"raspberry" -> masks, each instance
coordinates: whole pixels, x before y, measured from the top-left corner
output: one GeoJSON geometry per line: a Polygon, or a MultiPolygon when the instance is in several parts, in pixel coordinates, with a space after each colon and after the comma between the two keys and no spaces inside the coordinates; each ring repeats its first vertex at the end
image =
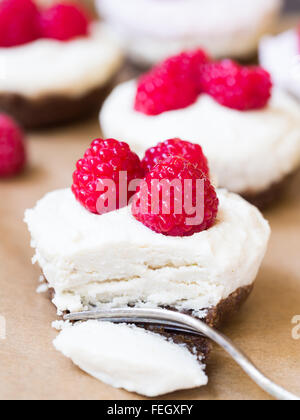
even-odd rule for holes
{"type": "Polygon", "coordinates": [[[38,8],[32,0],[2,0],[0,3],[0,47],[11,47],[20,45],[31,42],[37,39],[39,35],[38,24],[38,19],[39,15],[38,8]]]}
{"type": "Polygon", "coordinates": [[[157,115],[167,111],[175,110],[187,107],[195,102],[199,93],[196,78],[196,74],[200,67],[206,59],[206,55],[201,49],[196,52],[184,53],[170,58],[165,61],[141,77],[138,83],[137,92],[135,100],[135,110],[148,115],[157,115]]]}
{"type": "Polygon", "coordinates": [[[226,107],[242,111],[252,110],[264,108],[267,104],[271,96],[272,83],[270,74],[262,68],[253,66],[249,67],[242,66],[230,60],[225,60],[217,63],[206,64],[202,79],[203,91],[212,96],[217,102],[226,107]]]}
{"type": "Polygon", "coordinates": [[[88,29],[90,21],[88,14],[84,9],[77,5],[65,4],[57,4],[45,10],[41,13],[40,24],[42,37],[56,39],[62,41],[67,41],[76,37],[88,35],[88,29]]]}
{"type": "Polygon", "coordinates": [[[128,185],[133,180],[143,179],[144,173],[141,166],[140,160],[136,154],[132,152],[127,144],[113,139],[104,140],[102,139],[97,139],[92,142],[90,147],[86,152],[83,159],[80,159],[77,163],[77,168],[73,175],[73,183],[72,190],[77,200],[89,211],[96,214],[102,214],[119,208],[127,205],[129,200],[135,192],[128,192],[128,185]],[[104,195],[107,191],[100,191],[98,187],[104,186],[104,180],[109,180],[114,181],[116,188],[116,202],[112,204],[112,208],[108,206],[107,210],[99,206],[99,198],[104,199],[104,195]],[[127,187],[128,197],[125,203],[121,202],[119,194],[119,173],[127,171],[127,187]]]}
{"type": "Polygon", "coordinates": [[[26,154],[24,140],[24,135],[22,131],[18,125],[8,116],[4,114],[0,114],[0,176],[3,177],[12,176],[20,172],[24,168],[26,161],[26,154]]]}
{"type": "Polygon", "coordinates": [[[208,55],[205,51],[201,49],[196,49],[198,50],[183,52],[179,57],[182,61],[182,62],[186,67],[186,71],[190,72],[190,77],[194,79],[197,87],[198,93],[202,93],[202,74],[205,67],[210,61],[210,57],[208,55]]]}
{"type": "Polygon", "coordinates": [[[146,151],[144,159],[142,161],[142,165],[146,173],[152,170],[155,165],[160,162],[171,156],[179,156],[184,158],[194,165],[195,165],[209,178],[209,170],[207,158],[205,156],[200,145],[195,144],[175,138],[176,139],[171,139],[159,144],[156,146],[151,148],[146,151]]]}
{"type": "Polygon", "coordinates": [[[170,157],[156,165],[152,171],[148,173],[145,179],[140,185],[132,206],[132,212],[135,218],[147,227],[156,232],[168,236],[190,236],[194,234],[208,229],[214,224],[217,215],[219,202],[214,188],[207,177],[200,170],[185,159],[180,157],[170,157]],[[168,190],[167,186],[175,182],[174,186],[168,190]],[[199,182],[204,186],[203,190],[198,186],[199,182]],[[194,218],[193,222],[190,218],[194,218]]]}

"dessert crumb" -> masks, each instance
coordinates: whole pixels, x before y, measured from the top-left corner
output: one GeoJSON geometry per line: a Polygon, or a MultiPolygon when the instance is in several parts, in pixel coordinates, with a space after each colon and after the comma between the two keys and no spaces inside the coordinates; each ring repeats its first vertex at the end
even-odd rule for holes
{"type": "Polygon", "coordinates": [[[53,328],[57,330],[57,331],[61,331],[66,328],[69,327],[70,327],[73,325],[69,322],[71,321],[66,321],[58,320],[51,323],[52,327],[53,328]]]}
{"type": "Polygon", "coordinates": [[[40,284],[37,289],[36,292],[39,294],[46,293],[49,289],[49,288],[48,284],[44,283],[42,284],[40,284]]]}

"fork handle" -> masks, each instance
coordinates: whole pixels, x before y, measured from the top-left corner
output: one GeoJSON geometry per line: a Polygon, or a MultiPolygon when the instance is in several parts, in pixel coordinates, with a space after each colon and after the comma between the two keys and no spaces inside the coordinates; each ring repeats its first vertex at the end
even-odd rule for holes
{"type": "Polygon", "coordinates": [[[171,310],[170,313],[164,315],[170,320],[178,321],[192,328],[193,330],[205,335],[224,349],[236,362],[244,371],[259,387],[278,400],[293,401],[299,401],[300,398],[286,390],[272,381],[261,372],[244,352],[239,349],[231,340],[221,333],[210,327],[205,323],[190,316],[179,313],[173,313],[171,310]]]}

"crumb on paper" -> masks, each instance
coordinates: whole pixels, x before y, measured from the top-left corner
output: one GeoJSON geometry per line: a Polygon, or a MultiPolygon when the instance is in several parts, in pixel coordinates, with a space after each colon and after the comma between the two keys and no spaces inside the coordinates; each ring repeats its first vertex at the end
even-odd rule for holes
{"type": "Polygon", "coordinates": [[[46,293],[49,289],[49,288],[48,284],[44,283],[44,284],[39,285],[36,291],[39,294],[46,293]]]}
{"type": "Polygon", "coordinates": [[[61,331],[66,328],[70,327],[73,325],[70,322],[70,321],[57,320],[57,321],[52,322],[52,328],[56,329],[57,331],[61,331]]]}

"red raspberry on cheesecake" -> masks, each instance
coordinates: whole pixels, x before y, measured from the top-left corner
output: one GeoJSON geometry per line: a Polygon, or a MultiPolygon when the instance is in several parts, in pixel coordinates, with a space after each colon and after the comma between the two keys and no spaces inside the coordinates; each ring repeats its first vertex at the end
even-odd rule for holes
{"type": "Polygon", "coordinates": [[[137,193],[133,207],[133,214],[136,219],[155,232],[170,236],[190,236],[196,233],[209,229],[215,222],[217,215],[219,202],[214,188],[207,177],[202,171],[187,160],[181,157],[176,156],[174,157],[169,157],[156,165],[147,175],[142,185],[137,193]]]}
{"type": "Polygon", "coordinates": [[[158,115],[164,112],[184,108],[194,103],[198,95],[198,74],[204,65],[208,61],[208,57],[203,50],[198,50],[171,57],[140,78],[137,89],[135,101],[135,110],[148,115],[158,115]]]}
{"type": "Polygon", "coordinates": [[[272,81],[269,73],[260,67],[254,66],[250,67],[242,66],[230,60],[225,60],[218,63],[210,63],[205,66],[201,78],[202,91],[214,98],[217,102],[226,107],[242,111],[256,110],[263,109],[268,103],[271,97],[272,81]]]}
{"type": "Polygon", "coordinates": [[[173,156],[179,156],[184,158],[194,165],[198,167],[205,175],[209,177],[209,170],[207,158],[206,158],[200,145],[185,141],[178,138],[174,138],[165,141],[155,146],[148,149],[145,153],[145,155],[142,161],[142,165],[145,171],[148,172],[152,170],[155,165],[168,157],[173,156]]]}
{"type": "Polygon", "coordinates": [[[113,200],[114,209],[106,209],[106,211],[119,209],[122,205],[120,201],[119,192],[120,175],[124,174],[126,178],[125,180],[127,189],[127,199],[123,206],[127,205],[129,200],[135,191],[129,191],[128,187],[131,181],[143,178],[144,174],[140,160],[136,154],[132,152],[127,144],[113,139],[97,139],[92,142],[90,147],[86,152],[83,159],[81,159],[77,162],[76,169],[73,175],[73,181],[72,190],[77,200],[88,210],[93,213],[100,214],[104,211],[105,202],[99,204],[102,195],[106,193],[105,183],[106,179],[112,181],[115,188],[111,193],[116,195],[113,200]]]}
{"type": "Polygon", "coordinates": [[[62,41],[68,41],[77,37],[83,36],[87,36],[89,32],[89,26],[91,19],[87,12],[78,5],[68,4],[56,4],[49,8],[42,10],[39,21],[41,37],[55,39],[62,41]]]}
{"type": "Polygon", "coordinates": [[[0,3],[0,48],[4,47],[6,48],[19,46],[33,41],[39,38],[40,34],[39,29],[39,12],[34,0],[2,0],[0,3]]]}

